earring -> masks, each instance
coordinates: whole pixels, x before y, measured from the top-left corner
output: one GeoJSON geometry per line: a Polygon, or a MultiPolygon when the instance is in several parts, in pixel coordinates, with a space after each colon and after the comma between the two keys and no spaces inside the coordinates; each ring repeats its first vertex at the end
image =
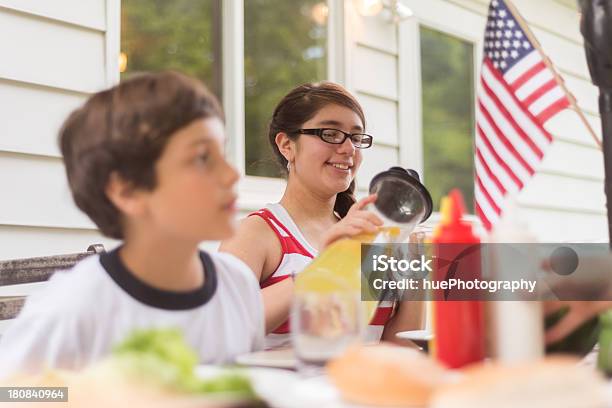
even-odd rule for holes
{"type": "Polygon", "coordinates": [[[287,164],[286,169],[287,167],[287,172],[290,172],[291,166],[291,164],[288,160],[287,164]]]}

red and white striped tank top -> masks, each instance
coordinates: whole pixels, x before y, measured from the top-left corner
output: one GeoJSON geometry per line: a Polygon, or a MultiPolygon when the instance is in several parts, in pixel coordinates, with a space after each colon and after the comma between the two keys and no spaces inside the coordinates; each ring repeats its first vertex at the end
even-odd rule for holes
{"type": "MultiPolygon", "coordinates": [[[[307,241],[287,211],[278,203],[265,205],[267,206],[248,215],[251,216],[260,216],[269,226],[280,241],[282,253],[280,263],[272,274],[259,284],[262,289],[275,284],[287,278],[302,271],[318,253],[307,241]]],[[[381,301],[373,318],[365,333],[365,341],[380,341],[386,322],[391,318],[394,308],[394,302],[388,301],[381,301]]],[[[288,319],[275,330],[266,336],[265,345],[267,349],[285,346],[290,344],[290,323],[288,319]]]]}

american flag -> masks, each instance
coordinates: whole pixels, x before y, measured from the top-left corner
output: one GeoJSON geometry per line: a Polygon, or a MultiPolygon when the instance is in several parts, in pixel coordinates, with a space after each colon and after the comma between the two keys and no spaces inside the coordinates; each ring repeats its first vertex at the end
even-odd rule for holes
{"type": "Polygon", "coordinates": [[[484,55],[477,98],[476,115],[477,130],[475,140],[475,209],[485,228],[489,231],[500,218],[508,195],[518,193],[533,175],[552,139],[551,135],[544,129],[543,124],[561,110],[569,106],[570,102],[534,44],[519,23],[522,19],[513,13],[505,0],[493,0],[490,4],[484,40],[484,55]]]}

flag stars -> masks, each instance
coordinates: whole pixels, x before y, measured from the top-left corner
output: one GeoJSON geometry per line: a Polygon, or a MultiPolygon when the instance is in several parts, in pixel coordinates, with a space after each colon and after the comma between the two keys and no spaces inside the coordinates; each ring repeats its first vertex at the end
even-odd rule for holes
{"type": "Polygon", "coordinates": [[[506,70],[513,66],[521,57],[530,52],[533,47],[510,11],[505,6],[502,1],[496,0],[492,0],[488,13],[489,17],[486,26],[484,38],[484,55],[489,59],[496,69],[506,70]]]}

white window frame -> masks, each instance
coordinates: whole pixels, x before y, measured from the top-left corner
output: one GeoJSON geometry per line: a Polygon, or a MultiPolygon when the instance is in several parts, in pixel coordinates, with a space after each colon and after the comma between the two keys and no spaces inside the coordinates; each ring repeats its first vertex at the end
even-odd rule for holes
{"type": "MultiPolygon", "coordinates": [[[[222,46],[221,44],[223,106],[226,118],[226,128],[227,140],[226,153],[229,160],[239,171],[242,176],[238,188],[240,210],[247,211],[258,209],[262,204],[280,199],[286,184],[285,180],[269,177],[247,176],[245,169],[245,136],[244,47],[244,0],[221,0],[222,14],[222,46]]],[[[345,21],[345,0],[326,0],[329,8],[327,54],[328,54],[327,79],[344,84],[347,77],[347,68],[346,57],[347,41],[345,21]]],[[[119,83],[119,73],[118,58],[120,47],[121,29],[120,24],[121,0],[107,0],[107,13],[108,25],[106,43],[107,85],[112,86],[119,83]]]]}
{"type": "Polygon", "coordinates": [[[245,131],[244,116],[244,0],[222,0],[222,45],[221,49],[222,59],[222,92],[223,106],[226,117],[226,129],[228,140],[226,151],[230,160],[239,171],[244,175],[244,137],[245,131]]]}
{"type": "MultiPolygon", "coordinates": [[[[473,44],[473,68],[474,98],[476,98],[476,91],[478,83],[478,74],[482,60],[483,36],[486,18],[475,10],[452,3],[447,0],[402,0],[414,12],[414,16],[399,24],[399,69],[400,75],[399,108],[400,162],[404,165],[409,165],[420,173],[425,183],[428,175],[423,173],[424,165],[422,115],[420,28],[421,26],[433,29],[473,44]],[[411,135],[407,137],[402,135],[411,135]]],[[[436,224],[439,219],[439,213],[434,213],[427,224],[436,224]]],[[[480,226],[479,218],[469,214],[468,219],[480,226]]],[[[475,135],[476,129],[475,120],[471,134],[475,135]]]]}
{"type": "MultiPolygon", "coordinates": [[[[222,0],[222,38],[223,103],[226,116],[226,126],[228,139],[227,152],[229,159],[239,171],[242,176],[238,189],[239,195],[239,203],[241,211],[249,211],[257,209],[267,202],[280,200],[287,181],[276,178],[246,175],[245,158],[246,152],[244,74],[244,0],[222,0]]],[[[327,65],[327,79],[340,83],[345,83],[347,65],[345,60],[346,50],[346,44],[344,10],[345,4],[344,0],[327,0],[329,12],[328,20],[327,65]]]]}
{"type": "Polygon", "coordinates": [[[121,0],[106,0],[106,27],[105,44],[106,84],[109,87],[119,84],[120,79],[119,60],[121,36],[121,0]]]}

